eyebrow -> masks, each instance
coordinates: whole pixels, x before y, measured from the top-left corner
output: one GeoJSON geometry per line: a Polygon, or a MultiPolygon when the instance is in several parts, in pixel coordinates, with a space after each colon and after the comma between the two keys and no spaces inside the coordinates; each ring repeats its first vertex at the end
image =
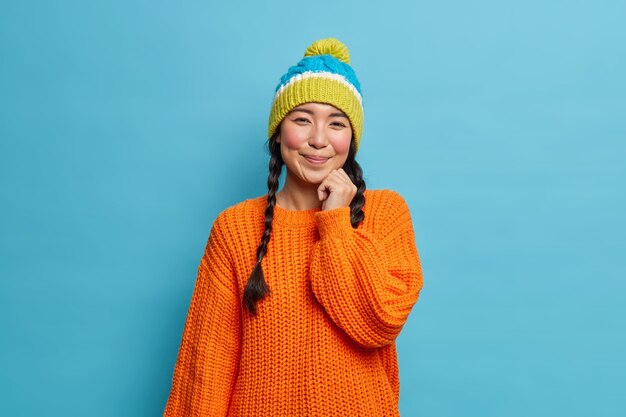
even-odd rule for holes
{"type": "MultiPolygon", "coordinates": [[[[289,113],[297,111],[308,113],[308,114],[312,115],[315,113],[314,112],[308,109],[302,108],[293,108],[289,113]]],[[[334,112],[336,113],[332,113],[328,116],[333,117],[343,117],[348,118],[346,114],[342,112],[334,112]]]]}

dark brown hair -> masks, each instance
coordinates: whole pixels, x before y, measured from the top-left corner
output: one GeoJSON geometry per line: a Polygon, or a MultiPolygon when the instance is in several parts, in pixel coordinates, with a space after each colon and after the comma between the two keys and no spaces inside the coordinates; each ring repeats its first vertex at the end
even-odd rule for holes
{"type": "MultiPolygon", "coordinates": [[[[265,281],[261,262],[266,253],[272,228],[273,213],[276,202],[276,195],[279,184],[279,179],[284,163],[280,150],[280,143],[275,142],[280,130],[280,125],[268,141],[268,146],[270,154],[269,168],[267,205],[265,211],[265,228],[256,255],[256,264],[249,277],[245,288],[242,301],[244,306],[251,314],[256,315],[256,303],[267,296],[271,292],[265,281]]],[[[363,208],[365,201],[364,193],[366,186],[361,168],[355,159],[356,149],[356,143],[352,137],[347,159],[342,168],[357,187],[357,192],[350,204],[351,223],[353,228],[357,228],[364,218],[363,208]]]]}

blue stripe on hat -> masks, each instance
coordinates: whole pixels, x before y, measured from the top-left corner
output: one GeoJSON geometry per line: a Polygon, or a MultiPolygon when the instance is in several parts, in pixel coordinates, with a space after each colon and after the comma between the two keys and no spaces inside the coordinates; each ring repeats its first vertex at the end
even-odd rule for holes
{"type": "Polygon", "coordinates": [[[331,55],[326,54],[322,55],[317,55],[303,58],[299,63],[294,66],[290,67],[286,74],[282,76],[279,84],[274,91],[276,92],[290,80],[293,76],[307,72],[329,72],[341,75],[356,88],[360,95],[361,93],[360,85],[351,66],[339,60],[331,55]]]}

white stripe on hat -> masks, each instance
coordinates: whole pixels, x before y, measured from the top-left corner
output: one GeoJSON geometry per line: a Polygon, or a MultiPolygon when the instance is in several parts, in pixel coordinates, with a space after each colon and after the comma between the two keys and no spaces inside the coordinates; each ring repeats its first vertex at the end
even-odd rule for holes
{"type": "Polygon", "coordinates": [[[325,78],[334,80],[338,81],[346,86],[356,97],[362,106],[362,98],[360,93],[356,89],[345,77],[340,74],[323,71],[307,71],[300,74],[298,74],[292,77],[284,84],[278,89],[274,97],[274,101],[280,96],[285,89],[294,83],[305,79],[312,78],[325,78]]]}

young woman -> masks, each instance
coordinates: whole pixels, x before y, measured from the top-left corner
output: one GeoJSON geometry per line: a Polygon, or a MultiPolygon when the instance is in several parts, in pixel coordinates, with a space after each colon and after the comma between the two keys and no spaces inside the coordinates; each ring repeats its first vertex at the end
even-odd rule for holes
{"type": "Polygon", "coordinates": [[[399,378],[395,341],[422,289],[422,273],[408,206],[397,192],[386,189],[367,191],[360,166],[354,158],[360,143],[363,115],[360,87],[350,63],[347,47],[334,38],[316,41],[306,50],[304,58],[284,75],[276,89],[268,129],[270,154],[268,193],[228,207],[219,214],[213,224],[199,268],[164,416],[398,416],[399,378]],[[284,187],[277,192],[283,164],[287,169],[284,187]]]}

